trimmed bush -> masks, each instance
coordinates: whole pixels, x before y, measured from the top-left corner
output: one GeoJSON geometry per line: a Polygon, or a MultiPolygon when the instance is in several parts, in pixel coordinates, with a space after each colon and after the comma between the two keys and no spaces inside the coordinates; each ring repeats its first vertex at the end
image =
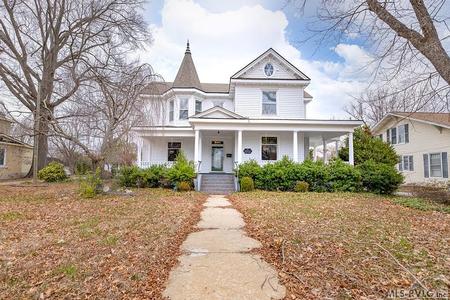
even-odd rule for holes
{"type": "Polygon", "coordinates": [[[239,178],[248,177],[253,178],[251,179],[255,180],[262,170],[261,166],[254,160],[249,160],[239,165],[238,170],[239,178]]]}
{"type": "Polygon", "coordinates": [[[271,191],[276,190],[286,191],[293,190],[295,184],[297,180],[296,166],[298,165],[291,161],[288,157],[284,156],[281,160],[274,163],[270,163],[265,165],[261,168],[261,172],[256,176],[256,187],[260,189],[271,190],[271,191]]]}
{"type": "Polygon", "coordinates": [[[178,191],[185,192],[190,191],[192,188],[191,183],[187,181],[182,181],[178,183],[177,184],[176,186],[178,191]]]}
{"type": "Polygon", "coordinates": [[[329,179],[329,171],[327,165],[320,161],[315,162],[313,161],[307,160],[302,163],[296,165],[296,176],[297,180],[307,182],[309,185],[310,191],[319,192],[325,192],[332,191],[332,187],[331,183],[329,179]]]}
{"type": "Polygon", "coordinates": [[[118,177],[119,183],[121,186],[128,187],[135,187],[139,185],[138,181],[142,180],[138,178],[142,177],[141,176],[141,169],[140,169],[136,166],[124,166],[119,170],[118,177]]]}
{"type": "Polygon", "coordinates": [[[100,168],[97,168],[96,172],[94,174],[90,173],[89,173],[82,178],[80,180],[80,185],[79,187],[80,195],[85,198],[92,198],[96,196],[98,194],[102,192],[102,182],[100,174],[101,174],[100,168]]]}
{"type": "Polygon", "coordinates": [[[192,184],[193,180],[196,176],[195,169],[193,163],[188,161],[183,152],[180,152],[177,156],[175,162],[171,168],[167,172],[167,177],[174,186],[175,186],[180,182],[184,181],[189,182],[192,184]]]}
{"type": "Polygon", "coordinates": [[[345,163],[339,159],[333,161],[328,165],[328,169],[329,173],[328,176],[332,190],[340,192],[355,192],[360,191],[362,187],[361,180],[361,174],[359,170],[350,165],[345,163]]]}
{"type": "Polygon", "coordinates": [[[403,183],[404,178],[402,174],[398,172],[395,167],[387,164],[377,163],[371,160],[369,160],[359,165],[358,168],[360,170],[362,178],[362,184],[364,189],[370,192],[381,194],[391,194],[398,189],[399,185],[403,183]]]}
{"type": "Polygon", "coordinates": [[[47,182],[60,182],[66,180],[68,177],[64,169],[64,165],[60,163],[56,162],[52,162],[38,172],[38,178],[47,182]]]}
{"type": "Polygon", "coordinates": [[[294,189],[295,192],[307,192],[309,189],[309,184],[307,182],[303,181],[298,181],[295,186],[294,189]]]}
{"type": "Polygon", "coordinates": [[[248,176],[244,176],[246,177],[242,177],[240,181],[240,191],[243,192],[253,191],[255,187],[254,184],[254,182],[252,178],[248,176]]]}

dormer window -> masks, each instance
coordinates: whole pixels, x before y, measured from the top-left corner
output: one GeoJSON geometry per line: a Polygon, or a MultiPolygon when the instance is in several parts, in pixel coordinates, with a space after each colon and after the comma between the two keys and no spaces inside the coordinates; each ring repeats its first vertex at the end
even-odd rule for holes
{"type": "Polygon", "coordinates": [[[274,71],[274,68],[272,64],[271,63],[267,63],[264,68],[265,75],[268,77],[272,76],[274,71]]]}

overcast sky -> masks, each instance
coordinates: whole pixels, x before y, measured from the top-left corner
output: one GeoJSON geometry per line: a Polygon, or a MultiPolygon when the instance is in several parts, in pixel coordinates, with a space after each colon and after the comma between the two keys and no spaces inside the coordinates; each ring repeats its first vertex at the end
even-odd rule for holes
{"type": "Polygon", "coordinates": [[[306,90],[314,96],[314,101],[308,105],[307,118],[349,118],[343,110],[344,106],[365,87],[368,70],[361,70],[361,66],[370,59],[367,53],[358,44],[358,40],[348,40],[343,43],[325,44],[318,48],[314,42],[301,42],[312,33],[306,30],[306,25],[313,20],[315,7],[307,7],[305,14],[299,14],[294,6],[283,6],[284,1],[229,0],[225,1],[207,0],[153,0],[146,5],[145,15],[153,35],[154,42],[147,49],[139,51],[138,55],[143,62],[150,63],[156,71],[162,75],[166,81],[173,81],[184,54],[187,39],[190,40],[192,54],[201,82],[228,82],[231,75],[269,48],[273,48],[290,61],[313,80],[306,90]]]}

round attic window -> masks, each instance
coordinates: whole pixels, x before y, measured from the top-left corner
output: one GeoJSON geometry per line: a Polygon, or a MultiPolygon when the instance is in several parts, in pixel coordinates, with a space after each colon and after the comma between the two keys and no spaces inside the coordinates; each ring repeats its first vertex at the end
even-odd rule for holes
{"type": "Polygon", "coordinates": [[[272,64],[271,63],[267,63],[264,68],[265,75],[268,77],[272,76],[274,71],[274,68],[272,64]]]}

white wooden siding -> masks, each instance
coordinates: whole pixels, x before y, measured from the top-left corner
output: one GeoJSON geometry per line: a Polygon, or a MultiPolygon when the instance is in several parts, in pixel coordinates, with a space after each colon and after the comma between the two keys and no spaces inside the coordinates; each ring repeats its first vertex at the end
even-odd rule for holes
{"type": "Polygon", "coordinates": [[[293,119],[305,118],[305,113],[303,95],[303,91],[301,88],[287,87],[265,87],[257,86],[237,85],[235,91],[235,112],[245,117],[256,118],[270,118],[293,119]],[[277,115],[262,115],[262,92],[266,90],[269,91],[273,90],[277,92],[277,115]]]}
{"type": "Polygon", "coordinates": [[[270,55],[264,59],[251,68],[239,78],[264,78],[264,79],[268,78],[275,79],[297,79],[295,75],[286,65],[282,64],[276,59],[271,55],[270,55]],[[265,75],[264,68],[267,63],[271,63],[274,68],[274,72],[272,76],[268,77],[265,75]]]}

